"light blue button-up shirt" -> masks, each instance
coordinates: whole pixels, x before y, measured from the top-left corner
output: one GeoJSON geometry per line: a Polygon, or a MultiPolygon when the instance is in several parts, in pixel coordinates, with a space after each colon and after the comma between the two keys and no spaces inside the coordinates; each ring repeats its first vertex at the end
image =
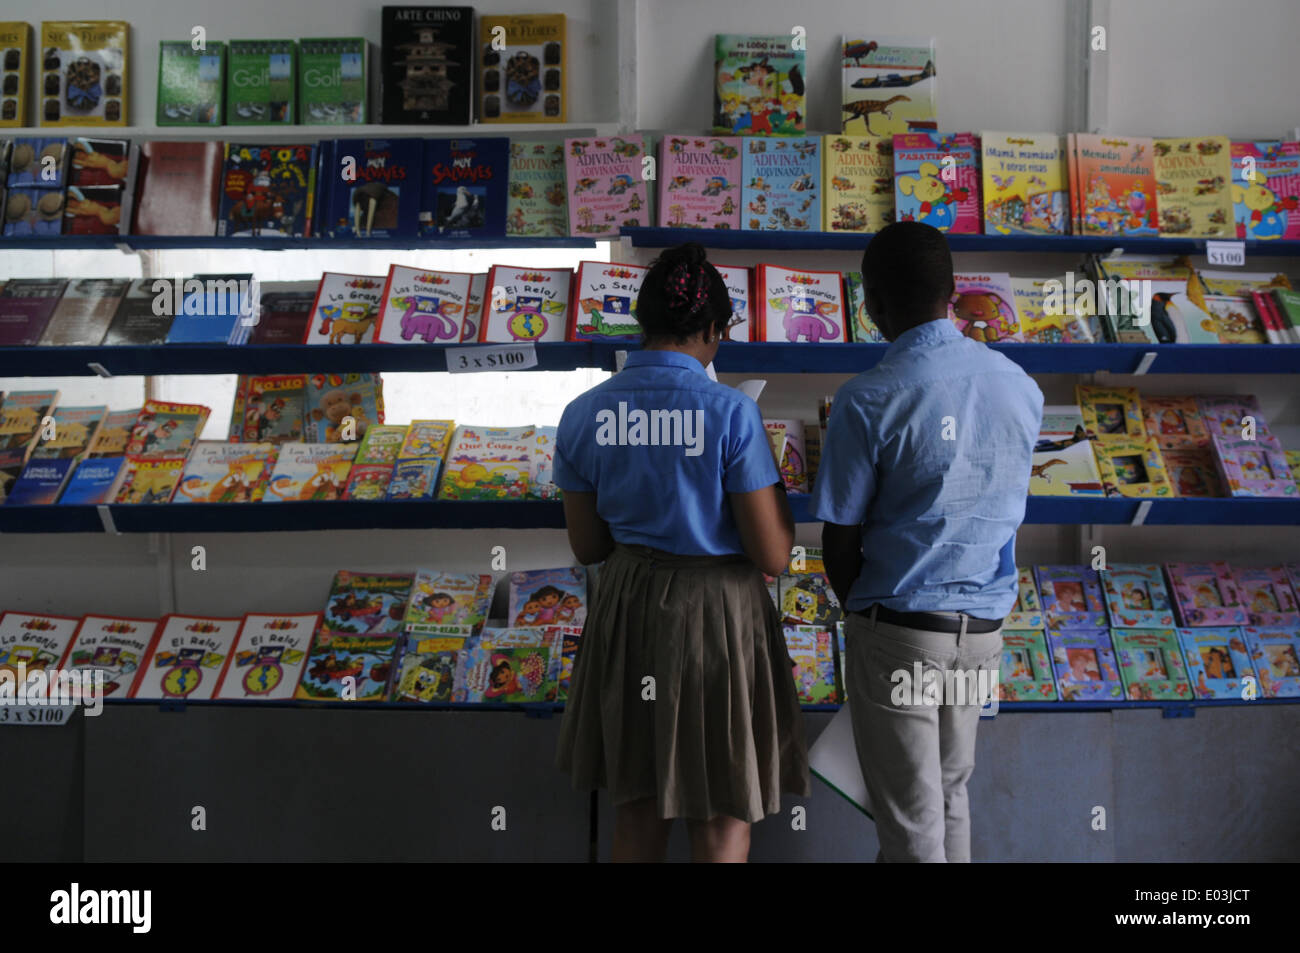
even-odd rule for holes
{"type": "Polygon", "coordinates": [[[725,555],[745,552],[726,494],[751,492],[781,481],[756,403],[742,392],[709,379],[703,365],[691,355],[671,351],[645,350],[630,353],[622,371],[576,398],[565,408],[557,429],[553,481],[564,491],[595,492],[598,513],[608,524],[616,542],[645,545],[681,555],[725,555]]]}
{"type": "Polygon", "coordinates": [[[818,519],[843,525],[861,525],[863,568],[851,588],[846,608],[853,612],[877,604],[898,611],[951,611],[986,619],[1003,619],[1014,606],[1016,595],[1015,534],[1024,516],[1033,448],[1041,422],[1043,395],[1035,382],[1015,363],[984,345],[967,338],[948,320],[941,318],[908,330],[892,343],[879,364],[843,385],[834,398],[812,498],[812,512],[818,519]]]}

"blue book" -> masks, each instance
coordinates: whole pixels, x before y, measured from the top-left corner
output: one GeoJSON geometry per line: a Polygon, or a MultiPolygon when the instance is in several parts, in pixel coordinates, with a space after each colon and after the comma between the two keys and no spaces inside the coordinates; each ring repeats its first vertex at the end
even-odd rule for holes
{"type": "Polygon", "coordinates": [[[257,282],[252,274],[230,274],[226,275],[197,275],[185,281],[183,292],[165,343],[202,343],[243,344],[251,332],[257,303],[257,282]],[[200,285],[192,286],[190,281],[197,281],[200,285]]]}
{"type": "Polygon", "coordinates": [[[45,505],[55,503],[75,463],[75,458],[62,458],[60,459],[34,459],[29,461],[11,489],[6,500],[6,504],[23,505],[45,505]]]}
{"type": "Polygon", "coordinates": [[[475,139],[432,139],[424,141],[424,160],[419,225],[420,236],[453,239],[504,237],[509,171],[509,139],[505,137],[475,139]]]}
{"type": "Polygon", "coordinates": [[[1187,674],[1195,698],[1242,698],[1243,680],[1247,678],[1256,679],[1256,672],[1243,631],[1238,627],[1177,628],[1178,639],[1183,652],[1187,674]]]}
{"type": "Polygon", "coordinates": [[[822,229],[821,139],[817,137],[801,138],[765,137],[746,140],[742,151],[741,229],[747,230],[818,231],[822,229]]]}
{"type": "Polygon", "coordinates": [[[386,500],[430,500],[436,498],[437,480],[442,461],[441,457],[424,457],[402,460],[398,460],[394,466],[392,478],[386,490],[386,500]]]}
{"type": "Polygon", "coordinates": [[[78,504],[87,505],[102,504],[110,502],[111,491],[124,464],[125,457],[86,458],[74,471],[58,501],[59,504],[78,504]]]}
{"type": "Polygon", "coordinates": [[[318,218],[320,234],[331,237],[413,237],[417,234],[421,204],[421,180],[424,158],[424,141],[417,139],[338,139],[323,144],[321,200],[318,218]]]}

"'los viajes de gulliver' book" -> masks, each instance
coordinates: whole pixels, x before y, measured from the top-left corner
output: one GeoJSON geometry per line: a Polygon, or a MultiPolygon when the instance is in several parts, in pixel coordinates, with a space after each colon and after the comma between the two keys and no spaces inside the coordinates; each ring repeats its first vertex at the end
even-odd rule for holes
{"type": "Polygon", "coordinates": [[[505,136],[473,139],[431,139],[424,142],[424,166],[421,178],[419,229],[421,235],[453,239],[493,238],[504,236],[509,167],[509,141],[505,136]]]}
{"type": "Polygon", "coordinates": [[[868,136],[828,135],[823,137],[823,222],[827,230],[875,233],[894,220],[893,144],[888,137],[868,136]]]}
{"type": "Polygon", "coordinates": [[[658,220],[661,227],[683,227],[713,229],[738,229],[740,222],[741,140],[737,137],[699,137],[670,134],[663,139],[659,178],[658,220]]]}
{"type": "Polygon", "coordinates": [[[841,44],[842,132],[892,136],[900,133],[932,131],[937,128],[935,42],[933,38],[896,38],[858,34],[843,36],[841,44]]]}
{"type": "Polygon", "coordinates": [[[284,699],[293,697],[304,667],[313,637],[321,617],[319,613],[293,615],[248,614],[243,619],[233,649],[233,656],[218,685],[214,697],[229,699],[284,699]]]}
{"type": "Polygon", "coordinates": [[[240,503],[261,501],[276,457],[276,446],[270,443],[231,443],[220,441],[200,441],[192,452],[173,496],[173,503],[198,502],[240,503]]]}
{"type": "Polygon", "coordinates": [[[713,132],[731,135],[781,136],[802,134],[805,129],[804,49],[796,45],[793,34],[767,36],[738,34],[718,34],[715,39],[715,80],[713,102],[713,132]]]}
{"type": "Polygon", "coordinates": [[[383,6],[382,11],[382,36],[381,87],[382,121],[387,124],[469,125],[472,118],[475,34],[473,8],[458,6],[383,6]]]}
{"type": "Polygon", "coordinates": [[[748,230],[821,231],[821,138],[803,138],[751,139],[744,143],[742,169],[741,214],[742,228],[748,230]]]}
{"type": "Polygon", "coordinates": [[[1160,138],[1153,141],[1154,169],[1157,185],[1160,234],[1179,237],[1231,238],[1235,236],[1232,195],[1231,141],[1222,135],[1196,138],[1160,138]]]}
{"type": "Polygon", "coordinates": [[[477,85],[479,100],[478,121],[485,123],[504,122],[509,123],[564,122],[567,114],[566,19],[564,14],[539,15],[482,15],[479,19],[479,53],[477,74],[481,81],[477,85]]]}
{"type": "Polygon", "coordinates": [[[560,237],[568,234],[568,226],[563,143],[558,141],[528,140],[511,138],[510,143],[510,162],[505,233],[510,236],[524,237],[529,236],[560,237]]]}
{"type": "Polygon", "coordinates": [[[642,135],[633,134],[609,138],[569,139],[564,140],[569,224],[569,234],[580,237],[617,234],[622,226],[647,226],[651,224],[645,170],[645,142],[642,135]]]}
{"type": "Polygon", "coordinates": [[[339,443],[327,444],[285,443],[280,446],[275,465],[263,498],[264,502],[316,500],[337,500],[342,498],[356,450],[356,444],[339,443]]]}
{"type": "Polygon", "coordinates": [[[984,234],[1068,234],[1070,229],[1068,195],[1068,170],[1060,136],[1052,134],[981,132],[983,182],[984,234]]]}

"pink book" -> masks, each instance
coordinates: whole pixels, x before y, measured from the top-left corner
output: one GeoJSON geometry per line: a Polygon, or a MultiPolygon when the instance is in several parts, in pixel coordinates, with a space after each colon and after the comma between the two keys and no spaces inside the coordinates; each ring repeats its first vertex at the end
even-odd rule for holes
{"type": "Polygon", "coordinates": [[[580,237],[616,236],[622,226],[651,226],[645,171],[645,143],[641,134],[605,138],[565,139],[565,163],[570,235],[580,237]]]}
{"type": "Polygon", "coordinates": [[[839,272],[815,271],[760,263],[755,269],[754,282],[757,320],[754,340],[775,342],[843,343],[846,339],[845,314],[842,277],[839,272]]]}
{"type": "Polygon", "coordinates": [[[700,137],[671,135],[664,138],[658,176],[659,187],[658,224],[663,227],[714,229],[740,229],[741,140],[737,137],[700,137]]]}
{"type": "Polygon", "coordinates": [[[1232,174],[1232,191],[1237,237],[1243,239],[1265,240],[1280,239],[1292,240],[1300,238],[1300,211],[1295,206],[1296,196],[1300,194],[1300,143],[1293,141],[1261,140],[1257,141],[1232,141],[1231,146],[1232,174]],[[1247,181],[1246,161],[1249,157],[1254,175],[1247,181]]]}
{"type": "Polygon", "coordinates": [[[954,275],[955,291],[949,307],[951,319],[966,336],[984,343],[1023,341],[1015,304],[1014,292],[1010,276],[1006,273],[989,272],[985,273],[960,273],[954,275]]]}
{"type": "Polygon", "coordinates": [[[1300,607],[1284,566],[1266,567],[1235,567],[1234,574],[1242,597],[1246,605],[1251,624],[1257,626],[1300,626],[1300,607]]]}
{"type": "Polygon", "coordinates": [[[1199,397],[1198,401],[1210,440],[1221,480],[1228,495],[1234,497],[1294,498],[1298,491],[1285,456],[1276,437],[1272,435],[1267,422],[1260,412],[1257,400],[1251,394],[1214,397],[1199,397]],[[1254,439],[1246,439],[1244,421],[1248,417],[1254,421],[1254,439]]]}
{"type": "Polygon", "coordinates": [[[1166,563],[1166,568],[1182,625],[1187,627],[1244,625],[1248,623],[1248,614],[1239,592],[1230,566],[1225,562],[1207,563],[1166,563]]]}
{"type": "Polygon", "coordinates": [[[754,316],[751,270],[745,266],[735,266],[714,264],[715,268],[719,273],[727,287],[732,306],[733,316],[725,337],[730,341],[751,341],[753,336],[754,316]]]}

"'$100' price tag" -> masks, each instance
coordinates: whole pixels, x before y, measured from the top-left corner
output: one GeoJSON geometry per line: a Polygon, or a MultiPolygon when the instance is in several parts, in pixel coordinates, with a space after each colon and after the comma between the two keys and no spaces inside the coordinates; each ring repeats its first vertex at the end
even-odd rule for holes
{"type": "Polygon", "coordinates": [[[519,344],[501,344],[471,347],[448,348],[445,352],[448,372],[455,373],[522,370],[536,367],[538,363],[535,346],[530,342],[519,344]]]}

